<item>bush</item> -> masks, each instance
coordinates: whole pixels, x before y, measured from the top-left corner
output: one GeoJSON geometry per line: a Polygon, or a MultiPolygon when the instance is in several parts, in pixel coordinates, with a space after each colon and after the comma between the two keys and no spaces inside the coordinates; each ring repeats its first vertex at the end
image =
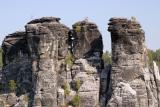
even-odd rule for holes
{"type": "Polygon", "coordinates": [[[13,92],[15,91],[17,87],[16,86],[16,82],[14,80],[10,80],[8,83],[8,89],[13,92]]]}
{"type": "Polygon", "coordinates": [[[73,65],[74,60],[73,56],[69,51],[65,58],[65,64],[71,66],[73,65]]]}
{"type": "Polygon", "coordinates": [[[104,54],[103,52],[102,58],[104,62],[104,63],[111,64],[112,62],[111,55],[107,50],[104,54]]]}
{"type": "Polygon", "coordinates": [[[75,95],[71,101],[71,105],[74,107],[79,107],[80,103],[80,99],[79,95],[75,95]]]}
{"type": "Polygon", "coordinates": [[[82,82],[78,79],[77,81],[76,79],[76,87],[77,93],[79,91],[81,83],[82,82]]]}
{"type": "Polygon", "coordinates": [[[70,94],[70,87],[68,83],[66,82],[65,82],[63,87],[64,91],[64,95],[67,96],[70,94]]]}

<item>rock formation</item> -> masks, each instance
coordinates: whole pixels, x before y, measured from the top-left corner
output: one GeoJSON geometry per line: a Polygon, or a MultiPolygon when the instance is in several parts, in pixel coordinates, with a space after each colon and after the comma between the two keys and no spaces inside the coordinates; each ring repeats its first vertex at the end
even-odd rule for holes
{"type": "Polygon", "coordinates": [[[33,82],[34,80],[33,87],[34,93],[35,91],[33,106],[38,107],[36,106],[45,107],[43,106],[52,107],[57,107],[57,77],[58,79],[57,71],[58,57],[60,54],[62,58],[65,55],[66,42],[68,34],[69,28],[68,28],[64,25],[60,23],[59,22],[60,18],[47,17],[49,18],[45,18],[37,19],[33,20],[26,25],[26,27],[27,39],[31,56],[32,64],[33,82]],[[63,54],[61,53],[64,52],[63,54]]]}
{"type": "Polygon", "coordinates": [[[27,23],[25,27],[25,31],[20,32],[16,32],[7,36],[4,40],[2,45],[3,53],[3,61],[4,65],[2,71],[0,71],[0,107],[160,107],[160,78],[159,69],[154,61],[152,67],[148,66],[147,50],[145,43],[144,31],[141,28],[140,24],[135,20],[128,20],[124,18],[111,18],[108,29],[111,33],[112,47],[112,65],[106,64],[102,61],[103,47],[102,37],[97,26],[93,23],[86,20],[77,22],[73,25],[71,30],[65,25],[60,22],[60,18],[52,17],[44,17],[42,18],[33,20],[27,23]]]}
{"type": "Polygon", "coordinates": [[[111,18],[110,21],[108,30],[111,32],[112,48],[112,64],[111,81],[111,85],[110,90],[112,90],[111,98],[108,101],[107,107],[158,107],[160,106],[159,99],[159,76],[159,72],[156,66],[156,64],[154,64],[154,68],[156,68],[156,70],[150,69],[147,63],[147,50],[144,43],[145,43],[144,31],[142,30],[140,25],[137,21],[133,20],[128,20],[124,18],[111,18]]]}
{"type": "MultiPolygon", "coordinates": [[[[33,93],[32,89],[33,85],[32,77],[31,62],[30,58],[29,57],[29,52],[27,44],[26,35],[26,33],[24,32],[16,32],[12,34],[11,34],[5,38],[2,45],[3,53],[3,64],[4,64],[2,72],[1,84],[1,92],[4,93],[9,93],[8,95],[6,94],[2,94],[1,97],[4,101],[6,100],[6,102],[0,102],[3,103],[1,104],[5,103],[11,106],[14,105],[16,107],[21,104],[25,106],[29,105],[28,104],[28,102],[23,100],[24,97],[30,98],[31,96],[27,94],[28,92],[33,93]],[[16,82],[16,87],[14,86],[14,82],[16,82]],[[18,98],[18,96],[22,96],[20,97],[18,98]],[[18,99],[19,101],[17,104],[18,99]]],[[[4,107],[5,107],[8,105],[4,105],[4,107]]]]}
{"type": "Polygon", "coordinates": [[[73,30],[69,31],[68,36],[69,52],[66,56],[64,60],[65,61],[61,60],[59,64],[61,68],[58,72],[59,80],[58,98],[59,106],[66,105],[71,105],[74,107],[95,107],[98,105],[99,101],[100,78],[100,74],[102,67],[101,65],[102,61],[101,57],[102,55],[103,47],[101,34],[99,32],[96,25],[90,22],[84,21],[80,21],[73,25],[73,30]],[[94,44],[95,45],[101,47],[98,49],[92,49],[94,44]],[[92,41],[92,38],[96,38],[94,39],[92,41]],[[97,40],[98,42],[93,42],[97,40]],[[86,46],[88,47],[86,49],[85,45],[86,46]]]}
{"type": "Polygon", "coordinates": [[[95,55],[97,51],[97,56],[101,56],[102,55],[103,45],[102,41],[102,37],[95,24],[87,21],[82,21],[75,23],[73,26],[73,33],[75,40],[75,44],[74,49],[76,50],[73,50],[74,52],[75,57],[80,58],[85,58],[93,56],[95,56],[95,55]]]}
{"type": "Polygon", "coordinates": [[[103,67],[102,64],[103,62],[101,57],[103,49],[102,37],[95,24],[87,21],[82,21],[77,23],[73,25],[73,30],[71,30],[67,27],[59,22],[60,18],[50,17],[43,17],[43,18],[32,20],[25,26],[26,32],[18,32],[11,34],[4,39],[2,46],[4,52],[3,55],[3,61],[5,65],[2,72],[2,77],[3,93],[10,93],[6,95],[2,94],[1,99],[7,99],[2,101],[3,105],[8,105],[16,107],[59,107],[65,106],[82,107],[94,107],[98,106],[99,102],[100,82],[100,73],[103,67]],[[8,86],[10,81],[16,82],[16,89],[13,91],[10,90],[8,86]],[[11,101],[7,102],[8,96],[11,101]],[[25,98],[28,101],[24,101],[25,98]]]}

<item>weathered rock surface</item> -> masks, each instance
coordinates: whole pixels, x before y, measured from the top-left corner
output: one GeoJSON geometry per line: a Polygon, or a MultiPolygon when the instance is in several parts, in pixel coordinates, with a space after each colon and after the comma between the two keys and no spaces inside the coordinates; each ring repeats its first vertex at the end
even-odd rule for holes
{"type": "MultiPolygon", "coordinates": [[[[10,106],[14,106],[18,104],[18,100],[20,102],[19,98],[23,95],[29,92],[30,94],[25,97],[32,98],[31,93],[33,93],[32,86],[33,88],[32,74],[31,65],[31,61],[29,57],[29,52],[27,44],[26,35],[26,33],[24,32],[16,32],[12,34],[11,34],[5,38],[2,45],[3,53],[3,62],[4,64],[2,72],[0,72],[2,76],[1,80],[1,93],[8,93],[8,95],[6,94],[5,96],[5,94],[0,97],[1,100],[2,98],[5,105],[4,107],[10,106]],[[16,86],[14,86],[13,82],[15,82],[16,86]],[[11,83],[11,85],[8,84],[11,83]],[[12,83],[10,82],[13,81],[12,83]]],[[[24,107],[30,106],[29,105],[29,104],[23,103],[24,107]]]]}
{"type": "Polygon", "coordinates": [[[52,17],[44,17],[42,18],[33,20],[27,23],[23,32],[16,32],[7,36],[4,40],[2,45],[3,53],[3,61],[4,65],[2,71],[0,71],[0,107],[160,107],[160,72],[155,62],[153,62],[153,66],[148,66],[147,50],[145,46],[145,41],[144,32],[141,28],[140,24],[134,20],[128,20],[124,18],[111,18],[108,29],[111,33],[112,47],[112,65],[104,64],[102,59],[103,47],[102,37],[97,26],[93,23],[86,20],[77,22],[73,26],[72,30],[60,22],[60,18],[52,17]]]}
{"type": "Polygon", "coordinates": [[[69,44],[69,51],[68,55],[66,55],[65,61],[62,61],[61,68],[59,71],[59,82],[58,82],[61,88],[60,87],[59,96],[59,100],[62,104],[67,103],[72,106],[75,107],[79,106],[80,107],[97,107],[99,103],[100,79],[100,73],[102,69],[102,57],[101,59],[103,49],[102,38],[100,33],[98,30],[96,25],[90,22],[86,21],[82,21],[75,23],[73,26],[73,30],[70,31],[68,40],[69,44]],[[95,44],[98,48],[94,48],[95,44]],[[76,106],[75,103],[80,103],[76,106]],[[69,91],[69,93],[68,94],[65,92],[69,91]],[[65,69],[64,65],[65,66],[67,67],[65,69]]]}
{"type": "Polygon", "coordinates": [[[147,53],[145,45],[145,41],[144,32],[141,28],[140,24],[134,20],[129,20],[122,18],[111,18],[110,21],[108,30],[111,32],[112,46],[112,64],[111,81],[111,85],[110,90],[112,90],[111,97],[112,98],[108,99],[107,107],[159,107],[160,103],[159,102],[159,86],[158,82],[160,78],[159,77],[159,72],[158,68],[154,62],[154,70],[149,68],[148,64],[147,63],[147,53]],[[156,74],[158,76],[155,76],[155,72],[156,74]]]}
{"type": "Polygon", "coordinates": [[[66,50],[66,48],[65,50],[67,44],[66,44],[69,28],[59,22],[60,18],[48,17],[46,18],[36,19],[30,22],[26,25],[27,39],[31,56],[32,64],[32,69],[34,84],[34,91],[35,93],[33,106],[38,107],[36,106],[45,107],[57,107],[57,82],[58,75],[57,66],[59,53],[62,57],[66,54],[62,52],[66,50]]]}
{"type": "Polygon", "coordinates": [[[22,57],[28,57],[28,52],[29,54],[28,50],[26,37],[26,33],[24,32],[16,32],[7,36],[6,37],[3,42],[2,47],[4,55],[3,58],[3,64],[6,65],[9,63],[13,62],[16,58],[17,60],[21,58],[22,57]]]}
{"type": "Polygon", "coordinates": [[[74,52],[75,57],[80,58],[85,58],[93,56],[91,55],[95,56],[96,52],[102,52],[99,54],[103,54],[102,53],[103,48],[102,37],[98,29],[97,28],[96,24],[90,22],[83,20],[85,21],[82,21],[78,22],[73,25],[73,33],[75,40],[73,52],[74,52]]]}
{"type": "MultiPolygon", "coordinates": [[[[9,106],[20,107],[60,107],[64,106],[83,107],[97,107],[99,103],[100,81],[100,73],[102,69],[102,57],[101,59],[103,48],[102,37],[95,24],[87,21],[82,21],[77,23],[73,25],[73,30],[71,30],[67,27],[59,22],[60,18],[50,17],[45,17],[33,20],[28,23],[25,27],[26,32],[18,32],[11,34],[5,38],[2,46],[4,53],[4,62],[5,66],[3,68],[1,81],[3,86],[3,93],[12,93],[8,88],[8,84],[12,79],[16,84],[16,88],[14,92],[13,92],[16,98],[8,97],[10,101],[6,99],[1,101],[0,105],[8,104],[9,106]],[[81,30],[76,30],[78,26],[81,30]]],[[[7,94],[7,96],[11,94],[7,94]]]]}

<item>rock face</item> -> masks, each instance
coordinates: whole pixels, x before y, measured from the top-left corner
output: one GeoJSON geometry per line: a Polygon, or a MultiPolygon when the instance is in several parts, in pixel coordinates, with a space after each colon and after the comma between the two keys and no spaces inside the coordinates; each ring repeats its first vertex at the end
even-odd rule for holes
{"type": "Polygon", "coordinates": [[[32,64],[33,82],[35,95],[34,96],[34,102],[33,106],[38,107],[36,106],[45,107],[57,107],[57,77],[58,77],[57,73],[58,71],[57,70],[58,54],[61,54],[61,53],[59,53],[59,48],[60,46],[60,51],[64,49],[61,49],[61,48],[65,48],[66,44],[66,41],[68,34],[69,29],[65,26],[64,25],[59,23],[59,18],[50,17],[48,18],[37,19],[30,22],[26,25],[27,39],[31,56],[32,64]]]}
{"type": "Polygon", "coordinates": [[[73,26],[72,30],[60,22],[60,18],[52,17],[44,17],[42,18],[33,20],[27,23],[23,32],[16,32],[7,36],[4,40],[2,45],[3,53],[3,61],[4,65],[2,71],[0,71],[0,107],[160,107],[160,73],[155,61],[152,67],[148,66],[147,50],[145,46],[145,40],[144,33],[139,23],[134,20],[128,20],[124,18],[111,18],[108,29],[111,33],[112,47],[112,65],[106,64],[102,61],[103,47],[102,37],[97,26],[93,23],[86,20],[77,22],[73,26]]]}
{"type": "Polygon", "coordinates": [[[3,59],[3,64],[6,65],[14,60],[18,57],[19,58],[23,57],[27,57],[28,55],[28,50],[27,46],[26,33],[24,32],[16,32],[7,36],[6,37],[3,42],[2,46],[4,54],[3,59]]]}
{"type": "Polygon", "coordinates": [[[73,34],[75,39],[73,40],[75,41],[74,45],[75,45],[73,50],[74,54],[77,58],[86,58],[92,56],[96,56],[94,55],[97,51],[97,55],[102,55],[103,45],[102,41],[102,37],[95,24],[87,21],[82,21],[75,23],[73,26],[73,34]]]}
{"type": "Polygon", "coordinates": [[[3,93],[11,93],[12,96],[3,94],[0,99],[3,99],[0,104],[3,105],[7,105],[17,107],[61,107],[65,106],[82,107],[97,107],[99,103],[100,81],[100,73],[103,67],[102,64],[102,57],[101,59],[103,48],[102,37],[95,24],[87,21],[82,21],[77,23],[73,25],[73,30],[71,30],[67,27],[59,22],[60,18],[50,17],[43,17],[43,18],[32,20],[25,26],[26,32],[18,32],[11,34],[4,39],[2,47],[4,52],[3,57],[3,61],[5,65],[3,68],[1,81],[3,86],[3,93]],[[16,83],[15,89],[12,91],[8,88],[10,80],[16,83]],[[7,97],[10,101],[8,102],[7,97]]]}
{"type": "Polygon", "coordinates": [[[4,93],[11,93],[7,95],[5,94],[0,96],[3,99],[4,107],[6,107],[7,104],[11,106],[14,105],[21,103],[25,106],[26,106],[30,105],[20,99],[17,97],[23,95],[28,98],[31,98],[31,94],[27,95],[28,92],[33,93],[32,88],[33,86],[32,81],[33,83],[32,78],[31,61],[29,57],[29,51],[27,46],[26,33],[24,32],[16,32],[12,34],[11,34],[5,38],[2,45],[3,53],[3,62],[4,64],[2,72],[1,71],[2,78],[0,79],[1,83],[1,92],[4,93]],[[14,83],[18,84],[15,87],[14,83]],[[19,101],[19,102],[16,101],[20,100],[19,101]]]}
{"type": "Polygon", "coordinates": [[[107,107],[158,107],[160,103],[159,102],[159,75],[159,71],[157,67],[156,68],[156,64],[154,64],[154,68],[158,70],[149,69],[147,62],[146,48],[144,43],[145,41],[144,33],[139,23],[134,20],[129,20],[122,18],[111,18],[110,21],[108,30],[111,32],[112,46],[112,64],[111,81],[111,85],[110,90],[112,90],[111,98],[108,99],[107,107]],[[156,74],[158,76],[155,76],[155,72],[156,74]]]}
{"type": "Polygon", "coordinates": [[[65,61],[61,60],[59,64],[62,68],[59,71],[59,88],[60,86],[59,90],[58,101],[59,102],[61,103],[57,105],[63,105],[67,104],[68,106],[70,105],[74,107],[94,107],[98,106],[99,102],[100,77],[100,73],[102,69],[102,57],[101,59],[103,48],[102,39],[101,35],[98,30],[96,25],[90,22],[86,21],[82,21],[75,23],[73,26],[73,30],[72,30],[68,33],[69,39],[68,37],[69,48],[69,52],[64,59],[65,61]],[[94,45],[101,47],[96,49],[93,49],[93,48],[94,45]],[[99,41],[94,43],[93,44],[94,41],[99,41]],[[62,66],[66,66],[66,68],[64,67],[62,66]]]}

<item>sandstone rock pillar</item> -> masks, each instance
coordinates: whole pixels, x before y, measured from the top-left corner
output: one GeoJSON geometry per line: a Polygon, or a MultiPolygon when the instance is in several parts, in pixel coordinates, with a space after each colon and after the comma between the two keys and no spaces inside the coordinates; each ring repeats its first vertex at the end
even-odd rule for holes
{"type": "Polygon", "coordinates": [[[73,49],[73,54],[75,58],[76,59],[72,68],[72,73],[75,75],[73,79],[75,81],[80,80],[81,84],[80,85],[79,91],[80,101],[80,107],[95,107],[99,106],[99,102],[100,80],[100,73],[102,69],[102,60],[101,55],[102,57],[103,48],[102,37],[98,29],[97,25],[91,22],[84,20],[85,21],[80,21],[74,24],[73,27],[73,39],[74,37],[73,44],[74,42],[73,49]]]}
{"type": "Polygon", "coordinates": [[[68,28],[64,25],[59,23],[60,18],[50,17],[43,17],[45,18],[37,19],[33,20],[26,25],[26,28],[28,43],[29,48],[32,61],[32,66],[34,85],[34,90],[35,94],[34,97],[34,101],[33,106],[38,107],[57,107],[57,64],[59,51],[59,47],[62,48],[64,47],[59,44],[63,45],[61,41],[65,40],[66,36],[67,36],[68,28]]]}
{"type": "Polygon", "coordinates": [[[108,103],[108,107],[148,107],[148,99],[144,76],[143,76],[145,72],[144,68],[145,68],[147,64],[147,60],[145,42],[144,32],[141,28],[140,24],[135,20],[128,20],[124,18],[111,18],[110,21],[108,31],[111,32],[112,48],[112,64],[111,81],[111,85],[113,93],[112,94],[111,98],[108,103]]]}

